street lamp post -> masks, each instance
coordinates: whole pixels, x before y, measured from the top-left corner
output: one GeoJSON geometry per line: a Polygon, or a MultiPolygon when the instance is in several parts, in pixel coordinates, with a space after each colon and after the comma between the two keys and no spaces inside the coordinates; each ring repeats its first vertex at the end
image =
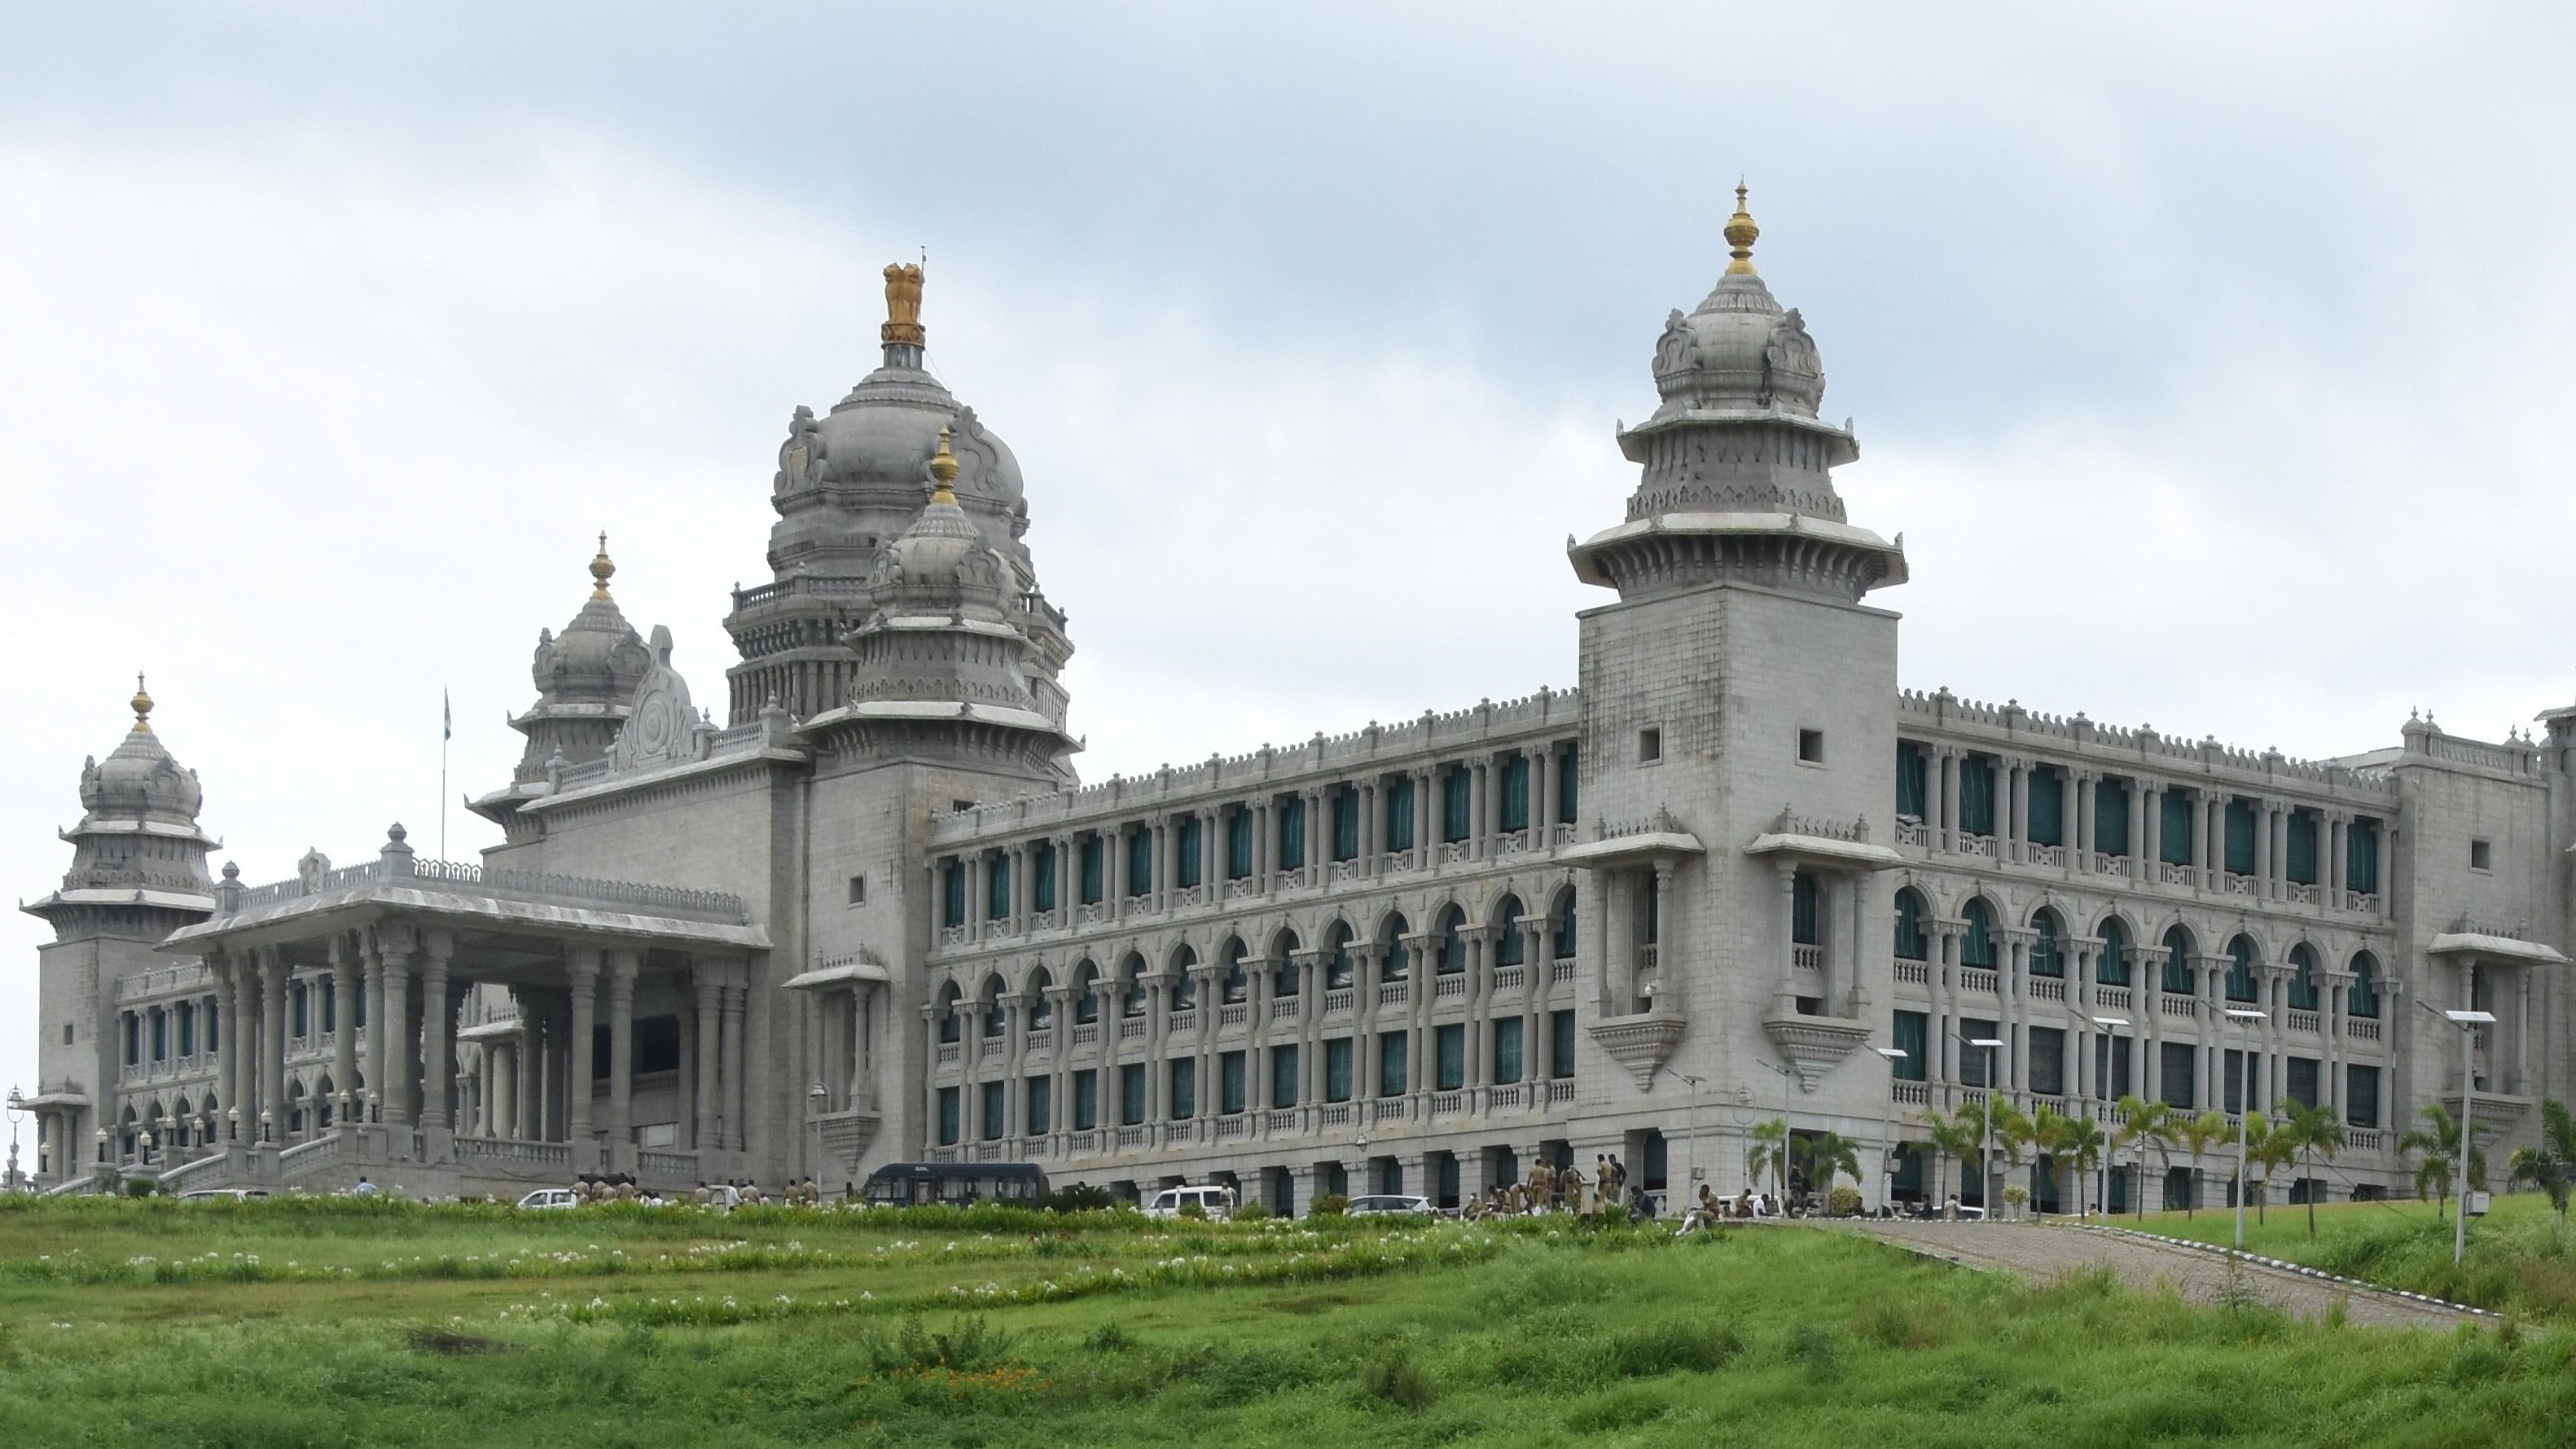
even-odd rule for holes
{"type": "Polygon", "coordinates": [[[2225,1016],[2247,1030],[2246,1046],[2240,1050],[2238,1159],[2235,1189],[2235,1249],[2242,1253],[2245,1242],[2245,1205],[2249,1194],[2248,1161],[2250,1122],[2254,1109],[2253,1067],[2256,1056],[2252,1025],[2269,1020],[2264,1012],[2251,1008],[2225,1008],[2225,1016]]]}
{"type": "Polygon", "coordinates": [[[814,1139],[813,1168],[819,1174],[822,1164],[822,1117],[827,1107],[829,1099],[828,1088],[818,1080],[811,1086],[808,1096],[813,1124],[814,1139]]]}
{"type": "Polygon", "coordinates": [[[25,1112],[22,1094],[17,1086],[13,1084],[7,1096],[7,1111],[11,1132],[7,1173],[6,1190],[13,1192],[19,1190],[22,1181],[19,1169],[19,1131],[25,1112]]]}
{"type": "Polygon", "coordinates": [[[1686,1213],[1695,1203],[1700,1175],[1696,1152],[1696,1132],[1698,1093],[1706,1079],[1695,1075],[1679,1074],[1690,1090],[1686,1118],[1686,1176],[1683,1209],[1686,1213]]]}
{"type": "MultiPolygon", "coordinates": [[[[2108,1172],[2111,1166],[2111,1149],[2107,1136],[2112,1099],[2109,1090],[2108,1070],[2113,1052],[2107,1044],[2101,1055],[2101,1066],[2096,1072],[2096,1095],[2102,1109],[2100,1116],[2107,1132],[2098,1166],[2096,1204],[2107,1220],[2109,1213],[2107,1195],[2108,1172]]],[[[2128,1019],[2119,1017],[2090,1017],[2092,1023],[2107,1033],[2129,1028],[2132,1024],[2128,1019]]]]}
{"type": "Polygon", "coordinates": [[[2467,1208],[2466,1201],[2470,1185],[2469,1173],[2472,1138],[2471,1127],[2474,1102],[2474,1067],[2475,1035],[2479,1027],[2496,1024],[2497,1019],[2492,1013],[2478,1010],[2444,1010],[2440,1015],[2462,1030],[2463,1095],[2456,1169],[2458,1208],[2455,1224],[2454,1265],[2464,1262],[2467,1208]]]}
{"type": "Polygon", "coordinates": [[[1981,1150],[1981,1207],[1985,1221],[1991,1222],[1997,1219],[1994,1160],[1995,1103],[1998,1054],[2003,1042],[1996,1038],[1977,1038],[1967,1041],[1967,1046],[1985,1049],[1988,1055],[1988,1069],[1984,1076],[1985,1098],[1982,1111],[1984,1140],[1981,1150]]]}
{"type": "Polygon", "coordinates": [[[1892,1183],[1898,1128],[1894,1106],[1893,1084],[1897,1079],[1895,1075],[1910,1059],[1910,1053],[1894,1047],[1881,1047],[1873,1049],[1888,1063],[1891,1072],[1889,1102],[1887,1111],[1888,1145],[1882,1153],[1882,1208],[1892,1209],[1892,1183]]]}
{"type": "Polygon", "coordinates": [[[1783,1108],[1780,1120],[1783,1128],[1779,1165],[1779,1173],[1782,1190],[1780,1209],[1785,1216],[1789,1191],[1790,1147],[1792,1139],[1789,1125],[1792,1101],[1791,1093],[1795,1070],[1787,1064],[1763,1060],[1762,1064],[1781,1076],[1783,1083],[1783,1108]]]}

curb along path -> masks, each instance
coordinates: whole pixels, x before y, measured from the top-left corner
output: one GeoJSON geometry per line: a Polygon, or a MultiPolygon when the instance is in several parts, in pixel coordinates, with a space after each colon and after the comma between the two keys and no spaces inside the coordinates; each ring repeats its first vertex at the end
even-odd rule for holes
{"type": "MultiPolygon", "coordinates": [[[[2195,1303],[2220,1302],[2228,1284],[2227,1251],[2121,1229],[2012,1223],[1872,1221],[1854,1225],[1869,1235],[1904,1248],[1984,1270],[2009,1270],[2040,1281],[2070,1270],[2104,1267],[2135,1287],[2149,1288],[2168,1281],[2195,1303]]],[[[2249,1255],[2239,1259],[2241,1279],[2268,1303],[2303,1319],[2321,1319],[2336,1301],[2344,1301],[2349,1322],[2448,1330],[2463,1322],[2496,1322],[2494,1314],[2249,1255]]]]}

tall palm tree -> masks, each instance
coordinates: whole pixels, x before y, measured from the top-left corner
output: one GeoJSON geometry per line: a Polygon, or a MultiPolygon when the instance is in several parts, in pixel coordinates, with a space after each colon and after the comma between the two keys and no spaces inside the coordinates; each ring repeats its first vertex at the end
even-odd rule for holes
{"type": "Polygon", "coordinates": [[[2161,1165],[2169,1174],[2171,1153],[2178,1121],[2177,1115],[2169,1105],[2160,1101],[2149,1103],[2135,1095],[2125,1095],[2119,1101],[2116,1109],[2124,1121],[2112,1137],[2112,1151],[2135,1143],[2139,1149],[2136,1213],[2142,1222],[2145,1211],[2145,1147],[2152,1146],[2157,1150],[2161,1165]]]}
{"type": "Polygon", "coordinates": [[[1750,1135],[1753,1143],[1748,1154],[1748,1172],[1757,1179],[1767,1173],[1773,1176],[1777,1185],[1779,1198],[1785,1205],[1787,1176],[1789,1164],[1789,1137],[1785,1119],[1776,1118],[1752,1128],[1750,1135]]]}
{"type": "MultiPolygon", "coordinates": [[[[2457,1172],[2461,1130],[2459,1122],[2439,1100],[2423,1104],[2419,1112],[2423,1125],[2406,1133],[2398,1142],[2400,1154],[2415,1153],[2423,1157],[2415,1172],[2415,1184],[2419,1197],[2429,1186],[2437,1195],[2437,1222],[2444,1217],[2448,1194],[2457,1172]]],[[[2471,1187],[2484,1190],[2488,1164],[2478,1143],[2494,1129],[2487,1124],[2472,1124],[2468,1176],[2471,1187]]]]}
{"type": "MultiPolygon", "coordinates": [[[[2195,1187],[2201,1157],[2211,1146],[2224,1142],[2232,1133],[2225,1116],[2214,1109],[2180,1121],[2173,1130],[2176,1141],[2189,1156],[2195,1187]]],[[[2185,1195],[2187,1220],[2196,1215],[2196,1190],[2185,1195]]]]}
{"type": "Polygon", "coordinates": [[[2576,1114],[2571,1114],[2566,1105],[2555,1099],[2545,1099],[2542,1105],[2543,1120],[2540,1144],[2516,1149],[2508,1161],[2509,1183],[2532,1185],[2546,1191],[2563,1225],[2568,1215],[2572,1188],[2576,1188],[2576,1114]]]}
{"type": "Polygon", "coordinates": [[[2270,1185],[2280,1169],[2292,1166],[2300,1149],[2291,1139],[2285,1119],[2280,1123],[2256,1114],[2247,1123],[2246,1164],[2248,1169],[2259,1167],[2263,1170],[2259,1189],[2240,1180],[2239,1193],[2257,1192],[2252,1200],[2257,1209],[2258,1223],[2268,1221],[2267,1211],[2270,1185]]]}
{"type": "MultiPolygon", "coordinates": [[[[2294,1106],[2287,1118],[2272,1130],[2270,1140],[2276,1143],[2287,1142],[2305,1174],[2319,1154],[2330,1161],[2345,1142],[2345,1127],[2330,1108],[2323,1106],[2294,1106]]],[[[2312,1188],[2307,1195],[2309,1234],[2314,1238],[2316,1230],[2316,1193],[2312,1188]]]]}
{"type": "Polygon", "coordinates": [[[1941,1159],[1956,1159],[1963,1164],[1981,1148],[1985,1120],[1976,1109],[1963,1107],[1959,1112],[1946,1115],[1936,1110],[1928,1110],[1923,1114],[1926,1132],[1936,1157],[1935,1202],[1947,1201],[1941,1189],[1947,1183],[1939,1166],[1941,1159]]]}
{"type": "Polygon", "coordinates": [[[1830,1130],[1796,1142],[1796,1154],[1804,1163],[1808,1173],[1811,1191],[1822,1192],[1829,1204],[1837,1174],[1846,1175],[1858,1183],[1862,1177],[1859,1161],[1858,1143],[1830,1130]]]}

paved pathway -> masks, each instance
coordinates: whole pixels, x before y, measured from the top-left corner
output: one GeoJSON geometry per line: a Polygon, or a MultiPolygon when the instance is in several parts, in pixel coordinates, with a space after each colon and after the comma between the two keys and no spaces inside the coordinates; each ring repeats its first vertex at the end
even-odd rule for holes
{"type": "MultiPolygon", "coordinates": [[[[2131,1235],[2070,1227],[2007,1223],[1874,1221],[1861,1224],[1862,1230],[1890,1242],[1980,1269],[2013,1271],[2042,1281],[2069,1270],[2102,1265],[2135,1286],[2150,1287],[2168,1281],[2194,1302],[2218,1302],[2228,1283],[2224,1254],[2131,1235]]],[[[2242,1265],[2243,1280],[2266,1302],[2302,1318],[2321,1318],[2336,1301],[2344,1300],[2349,1322],[2448,1330],[2463,1321],[2488,1321],[2463,1309],[2250,1261],[2242,1265]]]]}

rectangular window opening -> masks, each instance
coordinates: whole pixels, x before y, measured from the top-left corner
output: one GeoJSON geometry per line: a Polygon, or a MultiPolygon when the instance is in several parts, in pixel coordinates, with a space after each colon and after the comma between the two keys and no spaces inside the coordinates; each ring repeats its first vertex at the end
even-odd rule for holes
{"type": "Polygon", "coordinates": [[[2471,840],[2469,848],[2469,865],[2472,870],[2482,872],[2491,871],[2492,853],[2491,842],[2484,840],[2471,840]]]}
{"type": "Polygon", "coordinates": [[[1638,738],[1638,757],[1640,763],[1653,763],[1659,761],[1661,753],[1661,734],[1659,728],[1650,727],[1640,731],[1638,738]]]}
{"type": "Polygon", "coordinates": [[[847,903],[851,906],[860,906],[866,904],[866,877],[861,874],[849,877],[847,884],[847,903]]]}
{"type": "Polygon", "coordinates": [[[1800,728],[1797,732],[1797,758],[1801,763],[1824,764],[1824,731],[1817,729],[1800,728]]]}

